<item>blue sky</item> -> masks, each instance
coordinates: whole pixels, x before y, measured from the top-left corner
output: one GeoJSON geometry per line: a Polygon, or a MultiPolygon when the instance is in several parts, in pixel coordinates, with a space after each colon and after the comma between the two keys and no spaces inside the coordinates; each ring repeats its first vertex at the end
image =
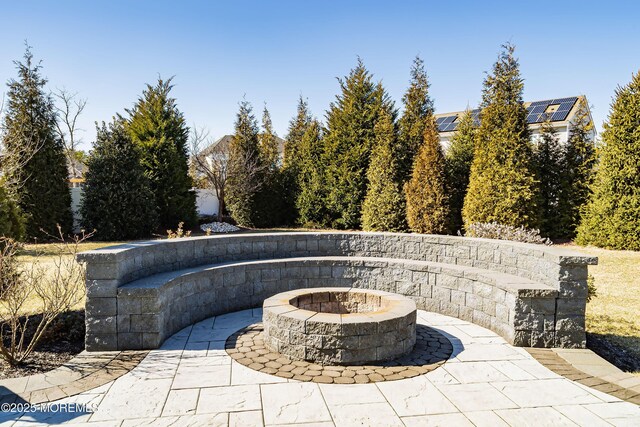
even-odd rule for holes
{"type": "Polygon", "coordinates": [[[26,38],[50,81],[50,89],[63,86],[89,100],[81,123],[86,150],[95,135],[93,121],[109,120],[114,114],[132,106],[147,82],[174,75],[174,94],[190,125],[207,126],[215,137],[232,132],[237,105],[245,94],[259,116],[266,101],[278,135],[284,135],[300,94],[308,98],[312,112],[321,119],[340,88],[335,78],[346,75],[359,55],[377,80],[381,80],[398,105],[408,82],[410,64],[417,53],[424,59],[437,112],[457,111],[479,103],[484,72],[490,69],[503,42],[515,43],[525,81],[525,100],[534,100],[585,94],[593,106],[596,125],[601,131],[616,85],[627,83],[640,66],[640,33],[637,24],[640,13],[640,1],[540,1],[530,2],[500,1],[384,1],[101,1],[12,1],[0,2],[2,37],[0,52],[0,82],[16,76],[12,60],[21,58],[26,38]]]}

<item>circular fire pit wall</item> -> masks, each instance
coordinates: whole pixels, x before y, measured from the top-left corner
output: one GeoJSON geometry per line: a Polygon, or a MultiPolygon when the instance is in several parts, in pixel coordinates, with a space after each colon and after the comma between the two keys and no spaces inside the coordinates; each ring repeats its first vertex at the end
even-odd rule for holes
{"type": "Polygon", "coordinates": [[[297,360],[305,360],[325,365],[339,364],[365,364],[391,360],[411,352],[416,341],[416,305],[411,299],[387,292],[363,289],[345,288],[312,288],[281,293],[265,300],[263,306],[264,343],[267,348],[297,360]]]}

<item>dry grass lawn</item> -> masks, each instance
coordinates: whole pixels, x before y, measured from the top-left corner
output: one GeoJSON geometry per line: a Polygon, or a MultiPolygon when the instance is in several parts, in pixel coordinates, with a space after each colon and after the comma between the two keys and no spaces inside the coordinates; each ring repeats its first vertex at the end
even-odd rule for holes
{"type": "MultiPolygon", "coordinates": [[[[22,252],[18,256],[19,261],[23,263],[32,263],[38,260],[43,267],[53,269],[56,258],[62,250],[58,244],[27,244],[22,252]]],[[[96,249],[120,243],[121,242],[86,242],[79,244],[78,248],[80,252],[96,249]]],[[[38,298],[34,296],[27,301],[24,309],[30,314],[35,314],[39,312],[40,306],[38,298]]],[[[84,298],[71,309],[84,309],[84,298]]]]}
{"type": "Polygon", "coordinates": [[[601,355],[624,370],[640,375],[640,252],[609,250],[591,247],[581,247],[574,245],[568,245],[575,251],[599,257],[599,265],[589,267],[590,274],[595,278],[595,285],[597,289],[597,296],[588,303],[586,320],[588,336],[588,346],[601,355]]]}

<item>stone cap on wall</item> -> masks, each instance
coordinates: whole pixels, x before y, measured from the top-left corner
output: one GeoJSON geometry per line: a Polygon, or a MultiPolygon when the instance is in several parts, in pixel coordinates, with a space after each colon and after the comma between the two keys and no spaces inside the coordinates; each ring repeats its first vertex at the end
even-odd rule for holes
{"type": "Polygon", "coordinates": [[[430,235],[406,233],[348,231],[294,231],[296,232],[241,233],[166,239],[139,241],[111,246],[103,248],[79,253],[76,258],[82,262],[89,261],[101,263],[117,262],[131,256],[130,252],[144,251],[151,248],[158,249],[164,248],[168,249],[175,246],[180,246],[186,243],[196,243],[202,241],[209,241],[219,239],[239,239],[268,237],[272,239],[307,236],[334,237],[359,235],[363,238],[377,236],[400,237],[407,239],[418,235],[423,241],[438,244],[472,244],[476,243],[495,244],[504,247],[510,247],[537,251],[545,258],[562,265],[597,265],[598,257],[588,256],[563,247],[532,244],[503,240],[456,236],[440,235],[430,235]]]}

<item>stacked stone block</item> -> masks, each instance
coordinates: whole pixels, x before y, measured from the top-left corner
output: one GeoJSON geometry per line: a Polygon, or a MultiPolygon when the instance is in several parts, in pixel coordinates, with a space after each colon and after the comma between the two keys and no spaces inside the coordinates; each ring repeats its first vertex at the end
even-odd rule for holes
{"type": "Polygon", "coordinates": [[[416,342],[416,305],[412,300],[386,292],[348,288],[315,288],[284,292],[265,300],[263,307],[264,340],[266,348],[298,360],[304,360],[325,365],[359,365],[387,361],[411,352],[416,342]]]}
{"type": "Polygon", "coordinates": [[[171,334],[192,323],[210,316],[261,305],[264,299],[283,291],[301,288],[332,286],[356,287],[381,290],[405,295],[414,300],[418,308],[462,318],[493,330],[515,345],[549,347],[581,347],[585,346],[584,315],[587,292],[587,266],[597,262],[597,258],[583,256],[561,248],[494,240],[410,234],[347,232],[305,232],[240,234],[152,241],[122,245],[79,254],[78,259],[87,265],[87,326],[86,349],[93,350],[156,348],[171,334]]]}

